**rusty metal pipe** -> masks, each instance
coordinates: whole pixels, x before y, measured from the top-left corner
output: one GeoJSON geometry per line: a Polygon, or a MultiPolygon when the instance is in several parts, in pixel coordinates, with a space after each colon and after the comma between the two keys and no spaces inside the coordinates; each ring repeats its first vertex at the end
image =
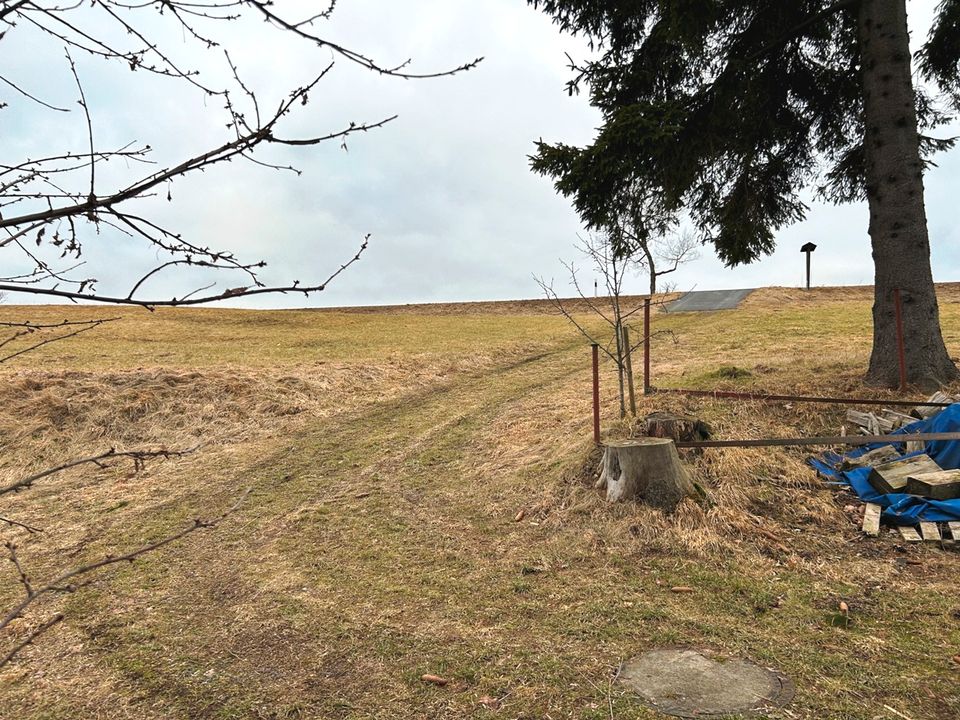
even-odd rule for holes
{"type": "Polygon", "coordinates": [[[593,393],[593,431],[595,444],[599,446],[601,442],[600,431],[600,406],[599,383],[599,346],[593,343],[592,348],[593,393]]]}
{"type": "Polygon", "coordinates": [[[942,433],[918,433],[895,435],[833,436],[821,436],[805,438],[782,438],[686,441],[680,441],[675,443],[678,448],[758,447],[785,446],[818,446],[849,445],[854,446],[878,443],[904,443],[910,441],[926,442],[931,441],[960,441],[960,432],[944,432],[942,433]]]}
{"type": "Polygon", "coordinates": [[[752,400],[768,402],[804,402],[830,404],[872,405],[881,406],[916,406],[949,407],[951,403],[932,402],[923,400],[869,399],[859,398],[821,397],[782,395],[728,391],[717,391],[674,388],[651,388],[651,392],[683,394],[694,396],[709,397],[720,399],[735,399],[752,400]]]}
{"type": "Polygon", "coordinates": [[[894,288],[894,298],[895,316],[897,339],[897,351],[898,353],[900,390],[905,391],[907,384],[907,376],[905,356],[904,334],[902,312],[901,292],[899,288],[894,288]]]}
{"type": "Polygon", "coordinates": [[[650,319],[650,312],[651,300],[649,297],[644,299],[644,317],[643,321],[644,335],[644,356],[643,379],[643,391],[644,395],[650,394],[652,389],[650,382],[650,340],[651,336],[650,319]]]}

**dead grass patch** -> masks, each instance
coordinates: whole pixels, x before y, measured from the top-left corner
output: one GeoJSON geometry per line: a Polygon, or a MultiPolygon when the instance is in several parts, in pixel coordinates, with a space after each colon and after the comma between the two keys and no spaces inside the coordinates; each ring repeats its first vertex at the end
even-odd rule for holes
{"type": "MultiPolygon", "coordinates": [[[[820,484],[798,450],[709,450],[686,457],[711,502],[685,501],[672,517],[635,504],[609,507],[591,486],[597,458],[590,437],[589,349],[558,319],[525,304],[476,312],[469,306],[434,312],[174,312],[111,329],[110,342],[73,344],[67,356],[45,355],[31,370],[7,371],[0,389],[1,477],[105,445],[178,445],[204,437],[205,452],[129,477],[128,469],[69,474],[16,499],[11,509],[50,529],[47,539],[25,541],[24,555],[38,572],[131,545],[221,507],[244,486],[256,487],[248,504],[231,522],[107,577],[95,587],[64,600],[70,621],[0,677],[0,706],[23,718],[346,718],[579,717],[653,717],[608,682],[620,660],[657,644],[707,646],[781,668],[799,684],[798,700],[776,718],[874,718],[888,705],[919,719],[960,715],[952,656],[957,650],[956,552],[861,537],[851,497],[820,484]],[[851,608],[848,625],[832,622],[841,599],[851,608]],[[423,672],[451,678],[447,688],[423,684],[423,672]],[[496,713],[480,702],[485,695],[500,699],[496,713]],[[677,584],[694,588],[688,595],[669,592],[677,584]]],[[[658,338],[653,355],[656,384],[726,386],[808,394],[867,393],[857,378],[868,351],[868,289],[755,292],[740,311],[678,316],[656,314],[657,326],[676,330],[680,343],[658,338]],[[737,379],[709,377],[731,363],[752,373],[737,379]]],[[[838,431],[844,410],[825,406],[723,402],[663,394],[642,399],[641,415],[659,409],[701,416],[720,437],[819,434],[838,431]]],[[[633,431],[616,420],[611,367],[603,366],[604,427],[609,434],[633,431]]],[[[949,287],[941,304],[948,343],[956,353],[959,290],[949,287]]],[[[0,584],[4,601],[18,588],[0,584]]]]}

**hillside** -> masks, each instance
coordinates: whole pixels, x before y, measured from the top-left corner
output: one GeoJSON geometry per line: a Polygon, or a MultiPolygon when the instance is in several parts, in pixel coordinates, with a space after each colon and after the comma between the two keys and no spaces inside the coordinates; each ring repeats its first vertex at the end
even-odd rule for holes
{"type": "MultiPolygon", "coordinates": [[[[851,495],[818,480],[798,448],[707,450],[686,460],[714,499],[710,508],[686,500],[673,518],[636,505],[609,507],[591,486],[597,459],[590,434],[590,347],[542,301],[327,310],[255,311],[213,309],[146,311],[0,305],[0,321],[124,316],[122,320],[0,365],[0,482],[105,449],[202,447],[184,459],[153,463],[134,475],[129,465],[65,473],[14,496],[2,511],[45,530],[30,536],[5,527],[35,579],[163,536],[197,518],[213,517],[251,487],[252,495],[227,522],[102,576],[97,584],[44,605],[68,617],[0,676],[0,716],[20,718],[660,718],[610,682],[621,661],[655,645],[688,645],[737,654],[784,671],[798,685],[795,702],[769,718],[936,719],[960,718],[960,602],[956,593],[960,556],[954,548],[903,546],[897,537],[864,538],[858,529],[862,508],[851,495]],[[419,681],[424,672],[451,679],[444,688],[419,681]],[[836,622],[840,600],[850,607],[850,625],[836,622]],[[688,595],[669,592],[677,584],[694,588],[688,595]]],[[[746,388],[809,394],[895,396],[860,386],[870,342],[871,288],[769,289],[755,292],[737,312],[654,316],[655,329],[672,329],[653,343],[653,382],[664,387],[746,388]],[[751,373],[736,382],[717,376],[729,364],[751,373]]],[[[720,438],[835,434],[843,421],[843,407],[721,401],[655,394],[642,400],[641,413],[678,409],[707,419],[720,438]]],[[[960,357],[960,284],[939,288],[944,334],[950,353],[960,357]]],[[[605,430],[618,433],[613,372],[607,363],[602,376],[605,430]]],[[[0,604],[7,608],[22,590],[7,566],[0,604]]]]}

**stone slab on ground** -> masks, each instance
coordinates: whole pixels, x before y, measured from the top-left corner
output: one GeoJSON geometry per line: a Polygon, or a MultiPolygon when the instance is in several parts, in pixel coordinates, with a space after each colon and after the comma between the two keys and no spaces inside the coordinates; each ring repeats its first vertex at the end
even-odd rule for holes
{"type": "Polygon", "coordinates": [[[693,312],[735,309],[743,299],[753,292],[753,289],[738,289],[730,290],[691,291],[664,306],[665,311],[670,313],[681,312],[693,312]]]}
{"type": "Polygon", "coordinates": [[[650,651],[623,664],[618,681],[624,687],[637,693],[645,703],[662,713],[685,718],[719,717],[757,712],[765,708],[785,705],[793,699],[794,687],[790,680],[776,672],[739,658],[723,658],[708,651],[679,648],[666,648],[650,651]]]}

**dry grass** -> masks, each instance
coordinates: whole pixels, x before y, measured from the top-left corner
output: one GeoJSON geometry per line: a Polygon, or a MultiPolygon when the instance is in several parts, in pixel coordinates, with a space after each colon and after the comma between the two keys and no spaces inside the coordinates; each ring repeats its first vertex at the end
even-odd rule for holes
{"type": "MultiPolygon", "coordinates": [[[[20,538],[22,553],[37,575],[160,536],[196,516],[213,514],[249,485],[256,488],[247,505],[228,524],[110,575],[95,587],[56,602],[70,620],[0,677],[0,716],[24,718],[235,718],[610,717],[647,719],[656,716],[607,682],[619,660],[658,644],[703,645],[779,666],[798,683],[798,697],[781,718],[893,718],[886,705],[916,720],[960,717],[958,667],[949,659],[960,650],[957,552],[862,538],[850,497],[818,482],[798,450],[710,450],[687,459],[713,499],[709,507],[687,501],[672,518],[640,506],[607,507],[590,485],[596,458],[589,437],[588,350],[561,320],[536,303],[351,312],[253,312],[210,310],[137,314],[3,370],[0,391],[1,480],[103,447],[180,446],[203,440],[203,451],[178,462],[155,464],[133,477],[125,467],[66,475],[19,496],[3,510],[47,529],[43,538],[20,538]],[[417,678],[426,671],[452,678],[446,689],[425,685],[417,678]],[[851,625],[837,624],[834,611],[842,598],[851,607],[851,625]],[[478,703],[483,695],[504,698],[496,712],[478,703]],[[695,594],[673,595],[671,585],[691,585],[695,594]]],[[[868,352],[869,289],[841,288],[805,292],[776,288],[754,294],[739,312],[655,317],[656,324],[676,330],[680,343],[659,337],[653,354],[657,384],[863,394],[857,378],[868,352]],[[737,380],[716,377],[725,364],[751,372],[737,380]]],[[[656,394],[642,401],[642,413],[668,408],[701,415],[722,437],[817,433],[839,428],[841,408],[730,403],[656,394]]],[[[949,285],[940,296],[950,350],[960,353],[958,287],[949,285]]],[[[605,426],[612,432],[629,432],[614,418],[613,375],[604,369],[605,426]]],[[[59,317],[65,309],[41,308],[30,319],[59,317]]],[[[4,604],[19,591],[12,581],[0,586],[4,604]]],[[[23,318],[23,309],[3,307],[2,315],[23,318]]]]}

